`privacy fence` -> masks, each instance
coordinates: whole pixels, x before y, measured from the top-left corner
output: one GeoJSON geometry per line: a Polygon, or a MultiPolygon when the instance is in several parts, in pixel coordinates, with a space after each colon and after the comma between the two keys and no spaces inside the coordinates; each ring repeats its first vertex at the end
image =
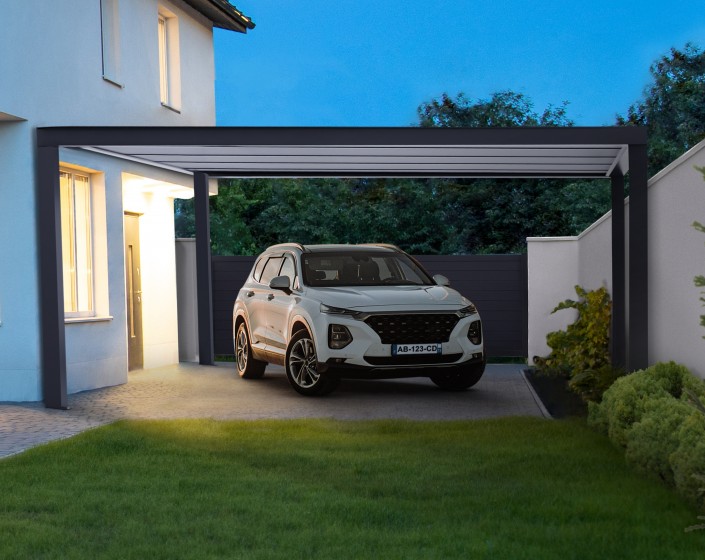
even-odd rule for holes
{"type": "MultiPolygon", "coordinates": [[[[460,256],[417,256],[417,258],[431,274],[442,274],[450,280],[452,287],[470,299],[477,305],[483,320],[486,352],[489,357],[527,357],[528,324],[527,313],[528,306],[527,265],[526,255],[464,255],[460,256]]],[[[214,341],[215,355],[229,355],[233,353],[232,329],[232,311],[234,299],[247,277],[254,263],[255,257],[237,256],[233,257],[213,256],[212,262],[214,341]]]]}

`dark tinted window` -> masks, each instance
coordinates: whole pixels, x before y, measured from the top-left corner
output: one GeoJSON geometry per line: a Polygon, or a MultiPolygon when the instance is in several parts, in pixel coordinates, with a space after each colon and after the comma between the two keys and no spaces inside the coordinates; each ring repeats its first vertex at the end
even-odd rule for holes
{"type": "Polygon", "coordinates": [[[260,281],[262,283],[268,285],[273,278],[279,275],[279,270],[280,270],[283,258],[281,257],[271,257],[267,262],[262,273],[260,281]]]}
{"type": "Polygon", "coordinates": [[[296,275],[296,271],[293,257],[290,255],[286,255],[281,269],[279,275],[282,276],[288,276],[290,280],[290,287],[293,287],[295,284],[296,275]]]}
{"type": "Polygon", "coordinates": [[[253,277],[255,281],[259,281],[262,273],[262,271],[267,260],[266,258],[260,258],[258,262],[256,264],[254,270],[253,277]]]}
{"type": "Polygon", "coordinates": [[[346,253],[315,253],[302,255],[302,263],[303,280],[306,285],[322,287],[326,286],[383,285],[433,285],[434,283],[427,273],[405,254],[386,252],[350,252],[346,253]]]}

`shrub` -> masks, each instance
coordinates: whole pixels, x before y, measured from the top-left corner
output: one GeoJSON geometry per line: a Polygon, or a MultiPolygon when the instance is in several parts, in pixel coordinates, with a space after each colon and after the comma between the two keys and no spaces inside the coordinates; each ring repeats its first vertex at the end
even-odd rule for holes
{"type": "Polygon", "coordinates": [[[670,463],[673,471],[675,485],[678,492],[692,503],[701,509],[705,509],[702,489],[704,485],[702,475],[705,469],[705,417],[700,414],[694,412],[685,420],[678,433],[678,437],[680,444],[678,448],[670,457],[670,463]]]}
{"type": "Polygon", "coordinates": [[[674,485],[674,474],[670,460],[671,455],[678,450],[680,443],[679,432],[683,424],[693,412],[692,407],[681,401],[670,397],[646,400],[642,418],[627,431],[625,456],[627,461],[643,472],[655,476],[671,485],[674,485]]]}
{"type": "Polygon", "coordinates": [[[588,422],[607,435],[618,445],[626,448],[627,438],[626,433],[633,425],[641,420],[648,401],[666,397],[687,400],[683,389],[688,388],[701,398],[705,392],[705,387],[702,382],[693,376],[686,367],[672,362],[656,364],[647,369],[638,371],[616,380],[612,386],[605,392],[601,403],[589,406],[588,422]]]}
{"type": "Polygon", "coordinates": [[[604,287],[588,292],[580,286],[574,286],[579,300],[566,300],[558,304],[552,313],[565,309],[575,309],[578,313],[577,319],[563,331],[555,331],[547,334],[547,343],[552,352],[546,358],[534,357],[534,361],[541,373],[569,376],[569,387],[588,401],[599,401],[605,390],[624,372],[611,366],[610,362],[609,347],[610,324],[612,303],[608,292],[604,287]]]}
{"type": "Polygon", "coordinates": [[[691,401],[698,401],[705,396],[705,384],[690,373],[686,367],[673,362],[661,363],[618,379],[604,394],[601,403],[589,403],[588,423],[607,435],[614,443],[625,449],[626,459],[640,470],[657,477],[676,488],[683,497],[702,508],[705,504],[699,489],[704,485],[701,476],[705,467],[705,415],[689,405],[691,401]]]}

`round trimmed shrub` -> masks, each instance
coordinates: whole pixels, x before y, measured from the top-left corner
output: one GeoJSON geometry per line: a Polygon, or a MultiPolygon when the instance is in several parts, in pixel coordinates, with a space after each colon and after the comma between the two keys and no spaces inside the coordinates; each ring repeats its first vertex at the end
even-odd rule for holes
{"type": "Polygon", "coordinates": [[[588,422],[607,435],[617,444],[623,447],[627,446],[627,433],[635,423],[640,422],[645,412],[647,402],[663,398],[686,400],[684,389],[688,388],[701,398],[705,395],[705,384],[693,376],[686,367],[674,362],[656,364],[644,370],[640,370],[616,380],[612,386],[605,392],[601,403],[590,403],[588,422]]]}
{"type": "Polygon", "coordinates": [[[653,475],[669,484],[674,485],[674,475],[670,460],[671,455],[678,450],[680,443],[679,433],[684,422],[693,412],[693,407],[681,401],[668,397],[645,401],[643,412],[641,420],[635,423],[625,432],[626,442],[625,456],[628,462],[635,466],[639,470],[648,474],[653,475]]]}
{"type": "Polygon", "coordinates": [[[692,503],[701,509],[705,507],[702,490],[705,486],[705,432],[705,415],[694,411],[684,422],[678,433],[679,445],[677,449],[670,457],[670,463],[673,471],[675,486],[679,493],[692,503]]]}

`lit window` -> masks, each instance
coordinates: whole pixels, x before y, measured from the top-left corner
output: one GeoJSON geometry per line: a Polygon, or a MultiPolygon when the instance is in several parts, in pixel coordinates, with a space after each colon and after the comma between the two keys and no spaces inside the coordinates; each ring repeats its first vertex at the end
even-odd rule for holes
{"type": "Polygon", "coordinates": [[[172,14],[160,8],[158,19],[158,46],[160,81],[160,96],[162,105],[177,111],[180,107],[180,65],[178,19],[172,14]]]}
{"type": "Polygon", "coordinates": [[[61,230],[62,241],[64,300],[64,308],[67,316],[81,317],[94,315],[93,290],[93,274],[91,240],[91,211],[90,181],[89,176],[69,171],[60,171],[60,180],[61,230]]]}

